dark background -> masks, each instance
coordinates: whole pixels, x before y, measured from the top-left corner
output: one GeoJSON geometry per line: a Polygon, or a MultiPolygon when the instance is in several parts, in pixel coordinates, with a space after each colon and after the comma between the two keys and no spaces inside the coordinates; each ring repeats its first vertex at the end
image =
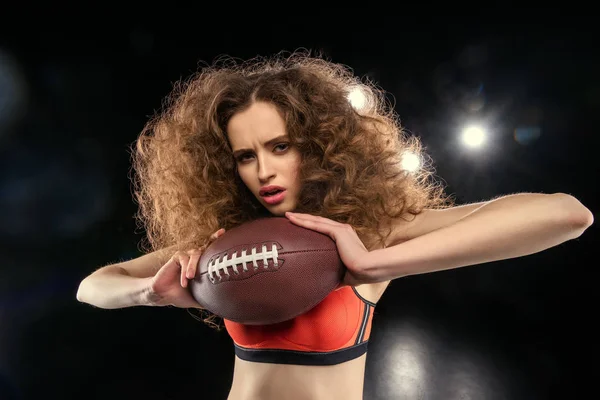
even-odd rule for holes
{"type": "MultiPolygon", "coordinates": [[[[218,13],[183,22],[187,10],[156,10],[152,19],[145,16],[117,21],[101,16],[62,19],[39,12],[40,22],[16,23],[6,14],[0,38],[0,330],[0,399],[131,399],[226,398],[232,378],[233,348],[227,333],[217,333],[180,309],[140,307],[106,311],[75,301],[79,281],[99,267],[140,255],[138,244],[143,235],[132,217],[137,208],[131,197],[129,147],[176,81],[223,54],[243,59],[303,48],[319,51],[387,90],[405,128],[422,139],[440,178],[460,204],[517,192],[570,193],[596,214],[598,210],[597,125],[600,102],[599,63],[596,22],[592,17],[526,18],[516,21],[489,14],[467,17],[391,17],[368,24],[358,18],[250,19],[240,22],[218,13]],[[488,144],[482,149],[470,150],[460,143],[461,130],[472,121],[488,126],[488,144]]],[[[395,280],[377,306],[367,365],[364,399],[521,399],[580,398],[598,384],[598,329],[593,327],[597,314],[597,229],[594,224],[582,237],[528,257],[395,280]]]]}

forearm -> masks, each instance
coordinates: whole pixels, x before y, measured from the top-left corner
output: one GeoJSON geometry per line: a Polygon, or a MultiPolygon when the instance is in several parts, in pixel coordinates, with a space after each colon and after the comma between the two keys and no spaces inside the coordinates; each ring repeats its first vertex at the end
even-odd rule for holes
{"type": "Polygon", "coordinates": [[[148,296],[150,287],[151,277],[147,278],[141,278],[130,276],[123,270],[116,266],[109,266],[104,271],[100,271],[89,276],[80,283],[77,294],[78,301],[90,304],[100,308],[109,309],[115,309],[136,306],[151,305],[148,296]]]}
{"type": "Polygon", "coordinates": [[[371,282],[379,282],[404,276],[454,268],[519,257],[539,252],[581,235],[592,222],[593,218],[587,209],[574,198],[563,194],[553,195],[532,194],[527,196],[508,196],[487,203],[475,211],[453,224],[397,245],[371,252],[367,268],[371,282]]]}

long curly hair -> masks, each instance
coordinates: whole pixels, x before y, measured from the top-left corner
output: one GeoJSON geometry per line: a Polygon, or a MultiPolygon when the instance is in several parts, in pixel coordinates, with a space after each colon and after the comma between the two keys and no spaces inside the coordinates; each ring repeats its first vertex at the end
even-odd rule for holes
{"type": "MultiPolygon", "coordinates": [[[[160,110],[148,121],[132,149],[132,163],[134,170],[134,196],[139,205],[136,219],[145,230],[144,250],[151,251],[171,247],[177,250],[206,247],[210,242],[209,236],[221,228],[229,229],[269,213],[246,187],[237,173],[236,164],[226,134],[227,124],[233,115],[246,109],[255,101],[271,102],[283,113],[291,143],[301,153],[300,178],[302,186],[296,211],[326,217],[352,226],[367,248],[383,247],[391,232],[389,221],[398,218],[410,219],[426,208],[443,208],[452,204],[441,185],[433,180],[433,169],[418,138],[406,133],[385,94],[371,82],[356,77],[350,68],[327,60],[323,56],[304,51],[239,61],[226,57],[206,66],[186,80],[177,83],[160,110]],[[407,169],[403,162],[407,156],[420,158],[421,164],[417,170],[407,169]],[[363,105],[357,108],[351,101],[351,93],[362,93],[363,105]]],[[[216,329],[210,314],[204,321],[216,329]]]]}

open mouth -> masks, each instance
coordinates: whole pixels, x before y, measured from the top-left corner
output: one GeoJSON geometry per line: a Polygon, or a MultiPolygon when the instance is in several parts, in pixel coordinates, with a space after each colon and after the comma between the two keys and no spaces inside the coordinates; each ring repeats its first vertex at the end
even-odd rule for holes
{"type": "Polygon", "coordinates": [[[285,189],[277,189],[279,190],[275,190],[263,193],[262,196],[263,201],[270,205],[275,205],[280,203],[284,201],[286,194],[286,193],[285,189]]]}
{"type": "Polygon", "coordinates": [[[275,191],[265,192],[262,196],[264,197],[268,197],[276,195],[284,191],[282,190],[273,190],[275,191]]]}

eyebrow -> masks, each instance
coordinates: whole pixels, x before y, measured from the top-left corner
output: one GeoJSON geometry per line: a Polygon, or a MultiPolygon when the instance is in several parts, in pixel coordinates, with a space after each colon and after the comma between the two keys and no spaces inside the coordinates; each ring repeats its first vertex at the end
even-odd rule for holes
{"type": "MultiPolygon", "coordinates": [[[[285,134],[284,134],[271,139],[264,143],[265,146],[269,146],[280,140],[289,140],[289,135],[285,134]]],[[[254,150],[250,149],[244,148],[246,149],[240,149],[233,152],[233,156],[236,157],[247,152],[250,152],[254,150]]]]}

